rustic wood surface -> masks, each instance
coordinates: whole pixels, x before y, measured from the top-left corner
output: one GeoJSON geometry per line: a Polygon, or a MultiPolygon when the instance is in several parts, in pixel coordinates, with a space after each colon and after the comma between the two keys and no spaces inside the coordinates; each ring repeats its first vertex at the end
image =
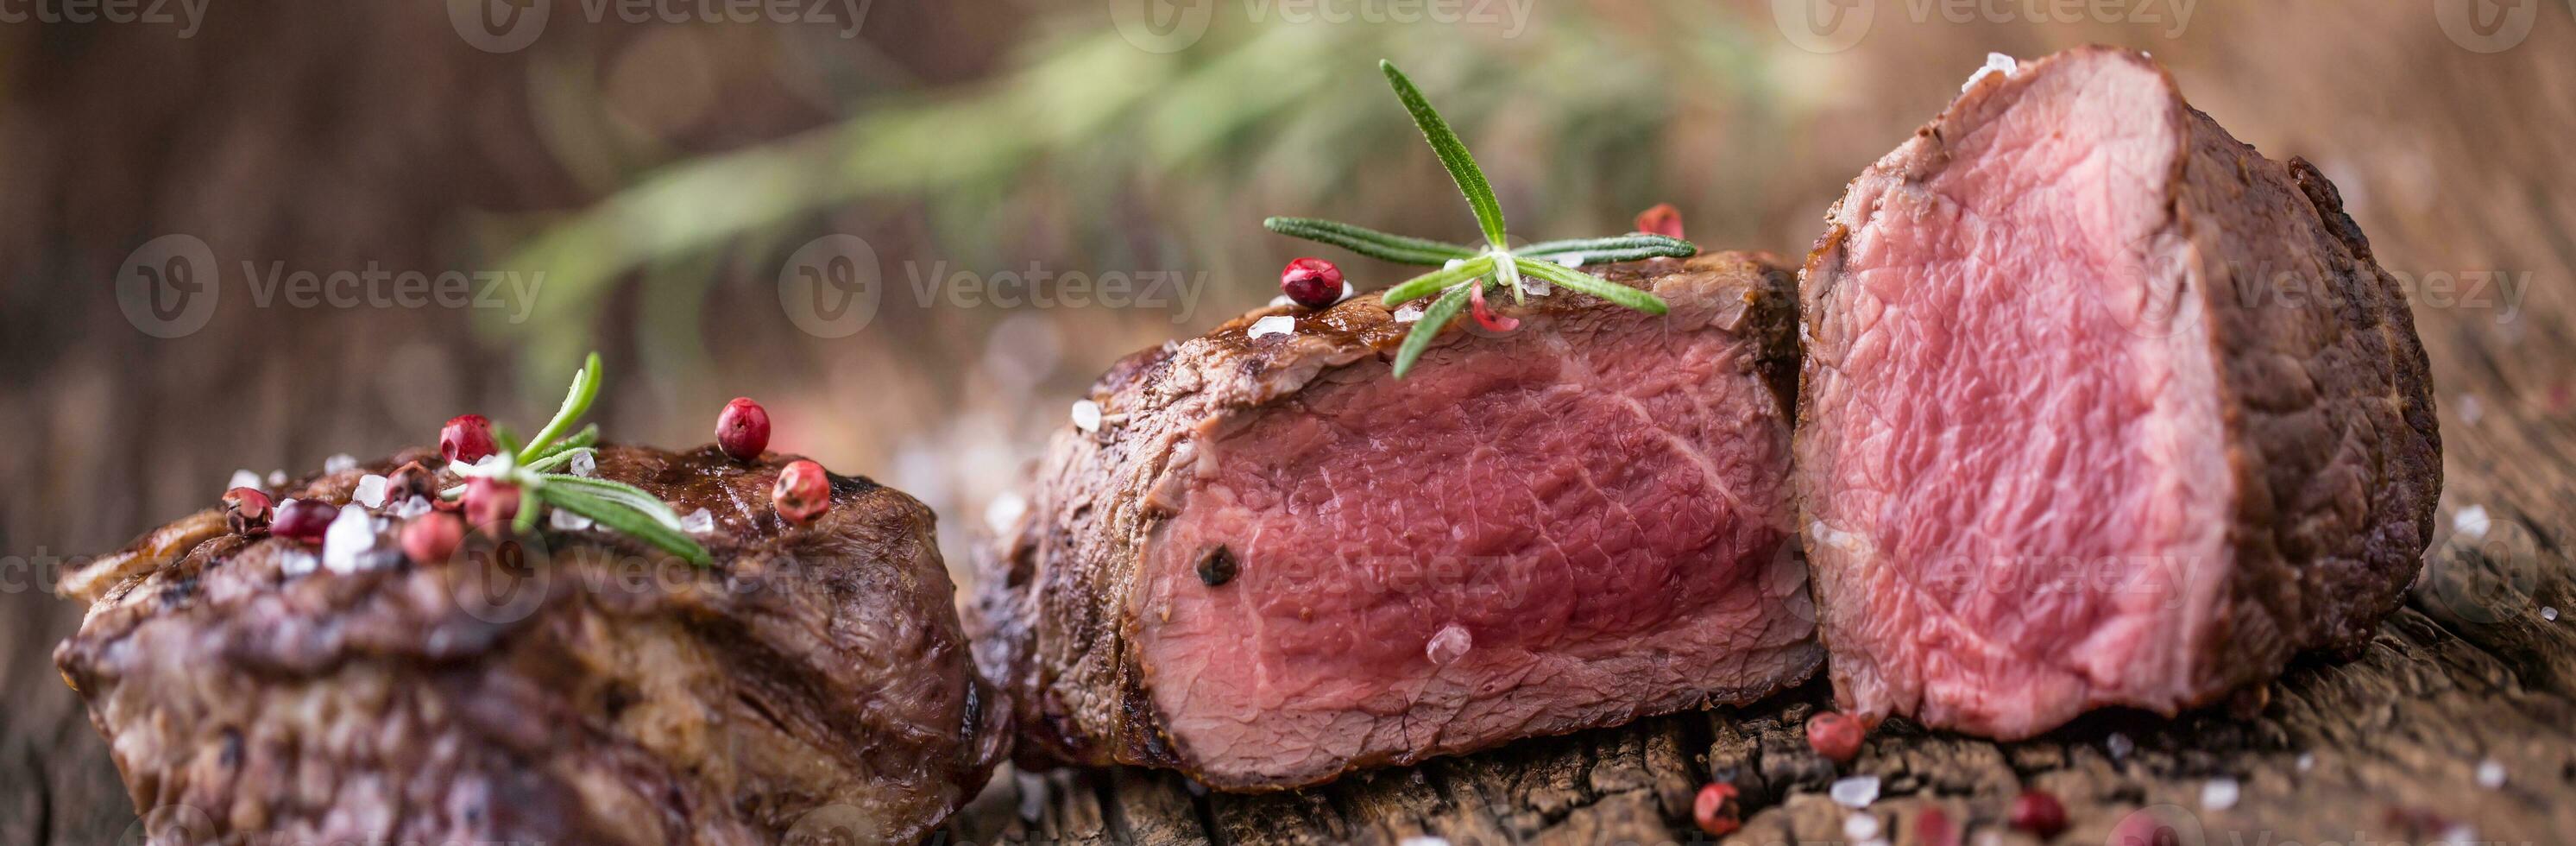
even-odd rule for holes
{"type": "MultiPolygon", "coordinates": [[[[1879,775],[1883,796],[1866,810],[1892,843],[1922,842],[1916,820],[1929,807],[1967,828],[1959,843],[2030,843],[1997,825],[2017,790],[2040,786],[2064,797],[2074,824],[2056,843],[2102,843],[2139,810],[2169,815],[2191,844],[2425,843],[2464,827],[2478,840],[2546,844],[2576,841],[2576,621],[2576,569],[2576,191],[2576,14],[2545,2],[2527,44],[2486,55],[2449,40],[2419,3],[2264,2],[2202,5],[2190,35],[2173,41],[2142,31],[1889,26],[1846,57],[1782,57],[1780,75],[1867,92],[1799,115],[1804,131],[1749,168],[1782,171],[1777,195],[1748,199],[1763,229],[1740,245],[1795,251],[1841,180],[1901,137],[1988,48],[2031,54],[2085,39],[2133,44],[2167,58],[2199,105],[2272,155],[2308,154],[2341,184],[2385,265],[2423,284],[2414,306],[2438,385],[2447,482],[2427,574],[2410,602],[2357,657],[2304,659],[2260,701],[2171,720],[2139,713],[2100,713],[2036,741],[2003,744],[1887,726],[1848,767],[1834,768],[1805,750],[1798,724],[1827,698],[1817,683],[1752,707],[1688,714],[1349,778],[1310,792],[1262,796],[1205,795],[1166,773],[1115,771],[1002,776],[950,829],[954,841],[1389,843],[1425,833],[1455,842],[1650,843],[1691,840],[1687,803],[1697,785],[1724,769],[1757,786],[1739,843],[1846,842],[1851,813],[1825,798],[1826,785],[1843,774],[1879,775]],[[2209,783],[2223,777],[2241,788],[2232,807],[2205,807],[2209,783]],[[2524,286],[2504,297],[2492,273],[2524,286]]],[[[40,210],[10,205],[8,293],[0,429],[43,447],[0,450],[0,472],[15,485],[0,513],[0,845],[135,842],[134,813],[100,738],[52,668],[52,647],[77,625],[78,610],[45,593],[54,557],[98,551],[205,498],[159,483],[172,476],[202,482],[244,463],[267,467],[415,441],[398,426],[507,396],[500,354],[465,343],[465,329],[417,314],[381,317],[442,354],[374,360],[337,353],[391,342],[343,323],[260,324],[236,314],[201,342],[329,351],[291,372],[273,356],[212,356],[201,347],[140,344],[104,297],[54,304],[70,284],[32,290],[41,257],[104,280],[124,247],[40,210]],[[445,388],[425,401],[376,393],[386,367],[445,388]],[[444,362],[428,380],[403,362],[444,362]],[[234,432],[283,432],[254,446],[234,432]]],[[[9,184],[76,198],[143,173],[212,184],[262,138],[216,146],[194,131],[246,122],[193,119],[173,105],[168,124],[97,133],[137,147],[118,160],[51,148],[25,150],[9,184]],[[78,188],[53,190],[26,173],[61,173],[78,188]]],[[[80,211],[100,230],[229,232],[271,224],[184,223],[200,204],[295,230],[308,243],[404,244],[387,233],[438,228],[358,216],[343,237],[319,238],[314,221],[173,192],[179,211],[46,202],[80,211]]],[[[38,75],[64,96],[25,98],[14,107],[18,127],[78,118],[85,102],[143,122],[127,95],[196,96],[159,83],[186,74],[38,75]]],[[[418,194],[361,166],[325,160],[302,185],[357,184],[385,202],[418,194]]],[[[292,27],[255,17],[205,36],[265,50],[258,37],[292,27]]],[[[561,205],[514,195],[560,182],[499,178],[488,206],[561,205]]],[[[501,74],[459,89],[458,99],[523,97],[524,80],[501,74]]],[[[454,83],[389,59],[367,67],[435,89],[454,83]]],[[[331,268],[381,258],[399,266],[445,266],[378,245],[331,268]]],[[[115,42],[164,63],[181,54],[140,33],[115,42]]],[[[697,419],[664,424],[631,407],[622,413],[667,433],[704,431],[697,419]]],[[[237,112],[276,98],[266,85],[237,84],[237,112]]],[[[345,212],[295,196],[272,205],[329,219],[345,212]]],[[[419,101],[350,86],[351,110],[376,102],[419,101]]],[[[386,118],[367,139],[418,135],[413,123],[386,118]]],[[[122,69],[135,51],[99,48],[103,63],[122,69]]],[[[538,150],[532,137],[490,148],[538,150]]],[[[378,35],[351,48],[420,37],[378,35]]],[[[399,167],[433,181],[449,171],[399,167]]]]}

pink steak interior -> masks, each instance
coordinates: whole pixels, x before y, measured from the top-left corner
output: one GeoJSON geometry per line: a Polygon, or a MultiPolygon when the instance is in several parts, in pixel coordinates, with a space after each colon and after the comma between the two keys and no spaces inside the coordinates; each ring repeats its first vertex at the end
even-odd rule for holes
{"type": "Polygon", "coordinates": [[[1852,234],[1816,343],[1801,471],[1810,476],[1808,541],[1824,593],[1835,678],[1870,713],[1917,712],[1929,722],[2017,737],[2058,723],[2092,701],[2125,700],[2128,692],[2176,688],[2194,610],[2209,606],[2186,592],[2210,589],[2227,505],[2208,341],[2195,311],[2179,310],[2181,234],[2168,224],[2167,183],[2184,141],[2171,90],[2145,65],[2113,59],[2001,83],[2004,94],[1963,99],[1941,168],[1927,179],[1861,180],[1845,203],[1870,210],[1852,234]]]}
{"type": "Polygon", "coordinates": [[[1137,639],[1152,699],[1179,750],[1215,783],[1318,780],[1351,765],[1424,757],[1768,690],[1812,660],[1803,573],[1782,546],[1793,525],[1786,496],[1787,424],[1778,402],[1744,364],[1753,348],[1719,331],[1674,331],[1656,318],[1598,312],[1436,350],[1401,382],[1373,361],[1330,373],[1283,405],[1210,425],[1181,514],[1160,529],[1137,585],[1137,639]]]}

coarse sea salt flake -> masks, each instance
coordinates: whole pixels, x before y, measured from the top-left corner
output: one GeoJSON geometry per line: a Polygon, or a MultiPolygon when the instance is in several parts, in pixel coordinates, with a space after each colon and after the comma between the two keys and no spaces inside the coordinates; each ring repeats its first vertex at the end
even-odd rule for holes
{"type": "Polygon", "coordinates": [[[2475,775],[2476,781],[2481,787],[2493,789],[2502,787],[2506,781],[2507,772],[2502,764],[2490,758],[2482,760],[2477,766],[2475,775]]]}
{"type": "Polygon", "coordinates": [[[1102,410],[1096,402],[1086,399],[1075,402],[1071,407],[1070,413],[1072,421],[1077,428],[1086,432],[1095,432],[1099,430],[1102,419],[1102,410]]]}
{"type": "Polygon", "coordinates": [[[1418,835],[1403,838],[1398,841],[1399,846],[1451,846],[1451,841],[1443,837],[1418,835]]]}
{"type": "Polygon", "coordinates": [[[389,512],[390,516],[401,519],[412,519],[433,511],[433,505],[427,498],[414,496],[394,506],[389,512]]]}
{"type": "Polygon", "coordinates": [[[287,477],[283,469],[271,471],[266,478],[268,486],[273,487],[283,486],[287,481],[287,477]]]}
{"type": "Polygon", "coordinates": [[[370,474],[361,478],[354,489],[353,498],[360,504],[371,509],[381,507],[385,502],[388,479],[380,475],[370,474]]]}
{"type": "Polygon", "coordinates": [[[1284,294],[1272,298],[1268,305],[1270,307],[1282,307],[1292,305],[1295,303],[1294,299],[1284,294]]]}
{"type": "Polygon", "coordinates": [[[1295,330],[1295,318],[1285,315],[1272,315],[1257,319],[1247,332],[1249,338],[1256,339],[1271,335],[1282,335],[1293,334],[1295,330]]]}
{"type": "Polygon", "coordinates": [[[1449,623],[1437,631],[1426,643],[1426,657],[1435,664],[1444,666],[1453,663],[1472,649],[1472,634],[1456,623],[1449,623]]]}
{"type": "Polygon", "coordinates": [[[563,531],[579,531],[588,529],[595,523],[592,519],[558,507],[551,512],[549,522],[552,528],[563,531]]]}
{"type": "Polygon", "coordinates": [[[2000,74],[2008,77],[2017,71],[2017,60],[2006,54],[1989,52],[1985,64],[1976,71],[1961,87],[1962,92],[1969,90],[1989,75],[2000,74]]]}
{"type": "Polygon", "coordinates": [[[331,455],[325,459],[323,466],[324,472],[335,474],[356,468],[358,462],[355,457],[345,453],[331,455]]]}
{"type": "Polygon", "coordinates": [[[1403,305],[1395,310],[1392,315],[1395,322],[1401,324],[1407,324],[1419,321],[1424,316],[1425,308],[1417,301],[1403,305]]]}
{"type": "Polygon", "coordinates": [[[1867,841],[1873,839],[1880,833],[1882,826],[1878,818],[1873,815],[1865,813],[1853,813],[1846,818],[1843,828],[1844,833],[1851,841],[1867,841]]]}
{"type": "Polygon", "coordinates": [[[2300,755],[2296,761],[2296,766],[2298,770],[2304,772],[2312,770],[2315,764],[2316,760],[2314,753],[2308,752],[2300,755]]]}
{"type": "Polygon", "coordinates": [[[2135,743],[2123,733],[2113,732],[2105,740],[2106,749],[2114,761],[2124,759],[2135,750],[2135,743]]]}
{"type": "Polygon", "coordinates": [[[997,536],[1009,531],[1025,513],[1027,505],[1025,498],[1016,492],[1006,492],[990,502],[985,511],[985,518],[988,528],[997,536]]]}
{"type": "Polygon", "coordinates": [[[287,550],[279,557],[279,565],[281,572],[289,576],[301,576],[312,572],[318,567],[318,560],[310,551],[299,548],[287,550]]]}
{"type": "Polygon", "coordinates": [[[715,530],[715,523],[711,512],[707,509],[702,507],[682,517],[681,522],[681,529],[685,532],[691,534],[709,534],[715,530]]]}
{"type": "Polygon", "coordinates": [[[2209,810],[2225,810],[2236,805],[2241,795],[2241,787],[2234,779],[2222,777],[2212,779],[2204,783],[2200,799],[2203,808],[2209,810]]]}
{"type": "Polygon", "coordinates": [[[375,546],[377,538],[376,529],[370,516],[364,508],[354,504],[343,506],[338,515],[327,527],[323,546],[322,565],[335,572],[348,573],[364,568],[359,557],[375,546]]]}
{"type": "Polygon", "coordinates": [[[597,469],[596,459],[593,453],[586,451],[575,453],[573,458],[568,461],[568,469],[573,476],[592,477],[596,475],[597,469]]]}
{"type": "Polygon", "coordinates": [[[2482,505],[2471,505],[2461,509],[2454,515],[2454,531],[2463,537],[2471,539],[2482,538],[2491,526],[2492,519],[2488,511],[2482,505]]]}
{"type": "Polygon", "coordinates": [[[2559,616],[2559,610],[2553,606],[2545,606],[2540,609],[2540,615],[2544,621],[2555,622],[2559,616]]]}
{"type": "Polygon", "coordinates": [[[1880,787],[1880,778],[1871,774],[1844,778],[1833,782],[1829,788],[1829,795],[1834,802],[1850,808],[1866,807],[1878,798],[1880,787]]]}
{"type": "Polygon", "coordinates": [[[227,486],[227,490],[234,488],[247,488],[258,489],[263,487],[263,480],[256,472],[245,469],[237,469],[232,475],[227,486]]]}

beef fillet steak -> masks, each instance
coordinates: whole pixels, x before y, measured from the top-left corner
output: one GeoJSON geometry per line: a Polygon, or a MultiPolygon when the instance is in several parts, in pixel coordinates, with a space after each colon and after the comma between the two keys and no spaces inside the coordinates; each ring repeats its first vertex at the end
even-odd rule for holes
{"type": "Polygon", "coordinates": [[[984,564],[974,618],[979,663],[1016,701],[1024,763],[1125,763],[1181,768],[1216,789],[1247,791],[1315,784],[1355,767],[1401,763],[1719,702],[1744,702],[1807,678],[1819,661],[1787,486],[1794,319],[1790,274],[1759,257],[1729,254],[1608,266],[1607,277],[1655,291],[1674,307],[1659,318],[1563,291],[1529,300],[1519,330],[1495,335],[1461,319],[1400,382],[1388,365],[1413,313],[1360,296],[1320,311],[1278,306],[1123,360],[1096,385],[1073,425],[1058,433],[1023,512],[984,564]]]}
{"type": "Polygon", "coordinates": [[[2426,544],[2441,477],[2427,365],[2404,298],[2322,176],[2304,161],[2269,161],[2186,104],[2163,69],[2138,53],[2088,47],[1981,76],[1935,120],[1852,182],[1803,272],[1802,309],[1808,330],[1797,450],[1804,528],[1838,700],[1847,708],[2007,739],[2035,735],[2095,706],[2126,705],[2169,714],[2272,679],[2299,650],[2356,647],[2399,601],[2426,544]]]}
{"type": "MultiPolygon", "coordinates": [[[[704,570],[600,529],[552,530],[496,548],[478,533],[452,561],[415,565],[397,552],[317,562],[318,547],[230,533],[220,512],[205,512],[154,532],[68,578],[65,592],[94,602],[80,630],[56,652],[64,678],[87,700],[155,842],[762,844],[783,842],[913,842],[976,792],[998,756],[1004,728],[971,664],[925,506],[866,479],[833,477],[831,511],[804,528],[785,525],[769,506],[769,490],[785,460],[737,463],[709,446],[686,454],[613,446],[598,454],[597,476],[638,485],[685,514],[706,508],[716,528],[696,536],[716,561],[704,570]]],[[[393,462],[328,475],[290,488],[287,495],[345,504],[362,474],[390,471],[393,462]]],[[[379,528],[379,550],[394,547],[402,518],[379,528]]]]}

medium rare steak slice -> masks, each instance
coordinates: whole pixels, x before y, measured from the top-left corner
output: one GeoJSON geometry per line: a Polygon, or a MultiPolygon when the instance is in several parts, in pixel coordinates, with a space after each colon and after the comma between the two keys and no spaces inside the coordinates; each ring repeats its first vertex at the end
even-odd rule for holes
{"type": "Polygon", "coordinates": [[[1744,702],[1807,678],[1819,661],[1786,482],[1794,323],[1790,273],[1760,257],[1726,254],[1607,267],[1610,279],[1654,290],[1674,307],[1661,319],[1567,293],[1531,298],[1516,332],[1492,335],[1461,319],[1400,382],[1388,364],[1413,312],[1357,297],[1319,312],[1277,306],[1122,361],[1093,389],[1097,426],[1084,408],[1054,442],[1024,512],[983,566],[976,629],[979,664],[1017,700],[1024,762],[1127,763],[1181,768],[1220,790],[1259,790],[1319,783],[1351,768],[1412,761],[1719,702],[1744,702]]]}
{"type": "Polygon", "coordinates": [[[1979,78],[1935,120],[1852,182],[1804,271],[1802,304],[1809,331],[1797,450],[1806,535],[1838,699],[1848,708],[2008,739],[2036,734],[2097,706],[2126,705],[2170,714],[2274,677],[2296,651],[2355,647],[2399,601],[2425,547],[2441,478],[2426,361],[2399,285],[2379,267],[2331,185],[2304,161],[2269,161],[2186,104],[2165,72],[2139,53],[2090,47],[1979,78]]]}
{"type": "MultiPolygon", "coordinates": [[[[838,832],[840,842],[913,842],[981,787],[1003,739],[987,689],[973,673],[925,506],[863,478],[832,478],[832,510],[811,525],[789,528],[768,505],[782,460],[738,464],[709,447],[685,453],[610,446],[597,455],[597,477],[633,483],[685,513],[706,508],[715,528],[697,535],[716,562],[705,570],[599,529],[547,530],[497,550],[478,533],[452,561],[414,565],[397,552],[331,559],[286,539],[232,534],[217,511],[186,518],[73,575],[66,591],[94,603],[80,630],[56,652],[64,677],[87,701],[156,843],[398,843],[763,844],[838,832]]],[[[289,489],[292,496],[345,504],[364,473],[386,473],[401,460],[325,476],[289,489]]],[[[379,549],[393,547],[397,517],[380,527],[379,549]]]]}

